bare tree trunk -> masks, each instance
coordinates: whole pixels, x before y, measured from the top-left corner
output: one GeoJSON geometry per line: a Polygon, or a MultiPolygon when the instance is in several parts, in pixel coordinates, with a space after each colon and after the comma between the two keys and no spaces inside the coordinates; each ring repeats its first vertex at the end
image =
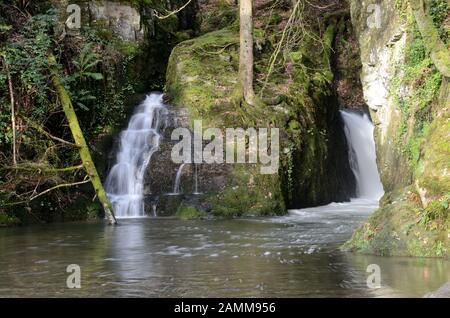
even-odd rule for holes
{"type": "Polygon", "coordinates": [[[4,62],[8,80],[9,90],[10,96],[11,112],[12,134],[13,142],[12,140],[13,146],[12,155],[13,165],[17,165],[17,160],[16,156],[17,152],[16,147],[16,131],[15,110],[15,101],[13,87],[12,80],[8,64],[6,60],[6,58],[4,58],[4,62]]]}
{"type": "Polygon", "coordinates": [[[74,139],[77,146],[79,147],[79,151],[83,166],[87,173],[98,197],[102,205],[110,224],[116,224],[117,222],[114,215],[112,204],[107,196],[93,161],[88,147],[81,129],[69,95],[60,80],[58,72],[56,60],[54,56],[50,53],[49,60],[52,76],[52,82],[56,89],[71,130],[74,139]]]}
{"type": "Polygon", "coordinates": [[[253,86],[253,66],[254,62],[253,51],[253,5],[252,0],[240,0],[240,54],[239,75],[240,83],[244,99],[249,105],[254,105],[255,101],[255,96],[253,86]]]}

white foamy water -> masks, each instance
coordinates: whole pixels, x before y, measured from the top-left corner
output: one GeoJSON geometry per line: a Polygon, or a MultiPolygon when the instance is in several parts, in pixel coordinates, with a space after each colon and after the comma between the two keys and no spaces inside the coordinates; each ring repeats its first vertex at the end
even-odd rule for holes
{"type": "Polygon", "coordinates": [[[362,198],[374,200],[378,200],[383,196],[384,192],[377,166],[376,159],[376,151],[373,133],[374,127],[368,116],[365,114],[349,111],[340,111],[345,124],[345,133],[349,147],[349,157],[351,168],[356,178],[357,184],[357,194],[358,198],[362,198]]]}
{"type": "MultiPolygon", "coordinates": [[[[321,235],[321,239],[328,241],[336,240],[336,236],[342,233],[349,233],[355,228],[375,210],[379,205],[379,199],[383,196],[384,192],[377,166],[375,145],[373,133],[374,129],[373,125],[369,118],[366,114],[362,114],[352,111],[340,111],[345,124],[345,133],[349,149],[349,159],[351,168],[355,176],[357,185],[357,197],[348,202],[340,203],[332,203],[328,205],[310,208],[291,210],[289,218],[303,222],[312,222],[315,224],[326,224],[325,229],[321,235]]],[[[316,232],[310,236],[316,239],[316,232]]],[[[317,227],[313,227],[314,231],[318,231],[317,227]]]]}
{"type": "Polygon", "coordinates": [[[110,171],[105,184],[108,195],[113,205],[116,218],[137,217],[141,217],[145,216],[143,197],[144,191],[144,177],[146,169],[150,162],[152,156],[159,148],[159,144],[161,136],[159,132],[162,118],[167,112],[162,100],[162,94],[150,94],[146,98],[137,108],[134,114],[129,121],[128,128],[121,133],[119,150],[116,156],[116,162],[110,171]]]}

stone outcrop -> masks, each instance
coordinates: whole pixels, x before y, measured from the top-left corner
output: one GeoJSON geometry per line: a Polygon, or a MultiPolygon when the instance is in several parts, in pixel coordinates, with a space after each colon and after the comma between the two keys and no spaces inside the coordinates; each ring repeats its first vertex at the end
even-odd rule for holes
{"type": "Polygon", "coordinates": [[[144,31],[141,22],[141,17],[138,11],[132,5],[119,2],[111,1],[91,1],[87,4],[92,24],[93,23],[98,23],[103,24],[112,30],[113,33],[121,39],[125,41],[141,41],[144,37],[144,31]]]}
{"type": "MultiPolygon", "coordinates": [[[[395,9],[395,0],[384,0],[381,5],[372,8],[379,8],[379,17],[376,11],[367,11],[373,1],[351,1],[351,15],[355,31],[359,40],[362,65],[361,81],[363,86],[365,100],[371,112],[373,122],[376,127],[376,139],[378,156],[378,163],[385,191],[391,191],[395,188],[408,185],[411,181],[411,174],[405,159],[395,143],[393,136],[398,128],[400,121],[400,110],[395,105],[395,96],[389,93],[393,82],[398,75],[397,66],[404,64],[407,35],[406,28],[400,16],[395,9]],[[371,18],[380,18],[379,25],[371,24],[371,18]]],[[[408,87],[400,87],[397,93],[401,94],[407,91],[408,87]]]]}
{"type": "MultiPolygon", "coordinates": [[[[361,75],[365,99],[369,107],[375,126],[378,165],[386,193],[381,202],[381,208],[355,234],[345,248],[351,250],[384,255],[443,256],[450,254],[449,190],[450,186],[450,108],[449,79],[444,76],[434,64],[425,39],[416,23],[409,1],[385,0],[379,2],[351,0],[351,11],[352,21],[359,40],[363,67],[361,75]]],[[[442,23],[436,23],[435,28],[445,27],[445,14],[449,15],[448,11],[437,15],[437,10],[431,10],[431,2],[427,1],[428,6],[424,8],[437,22],[440,18],[442,23]]],[[[449,6],[444,2],[434,1],[434,5],[449,6]]]]}

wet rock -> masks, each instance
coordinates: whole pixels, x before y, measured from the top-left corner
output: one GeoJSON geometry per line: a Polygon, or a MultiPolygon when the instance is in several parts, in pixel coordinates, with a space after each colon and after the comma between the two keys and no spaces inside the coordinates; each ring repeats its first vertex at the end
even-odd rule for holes
{"type": "Polygon", "coordinates": [[[437,290],[429,293],[424,296],[424,298],[450,298],[450,282],[447,283],[437,290]]]}
{"type": "Polygon", "coordinates": [[[93,22],[106,24],[113,32],[116,35],[124,41],[141,41],[144,37],[144,31],[141,27],[141,17],[138,11],[130,5],[118,2],[110,1],[90,1],[88,5],[90,15],[93,22]]]}

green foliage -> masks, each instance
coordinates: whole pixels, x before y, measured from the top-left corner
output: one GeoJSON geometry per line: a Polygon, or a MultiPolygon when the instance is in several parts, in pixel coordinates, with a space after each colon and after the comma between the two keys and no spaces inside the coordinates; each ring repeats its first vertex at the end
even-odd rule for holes
{"type": "Polygon", "coordinates": [[[426,48],[416,23],[412,24],[412,38],[407,48],[406,55],[406,64],[399,67],[404,75],[395,79],[391,87],[391,94],[393,95],[397,108],[401,110],[401,118],[398,128],[396,141],[399,147],[406,156],[413,171],[416,171],[420,158],[421,145],[424,140],[427,127],[431,120],[431,106],[438,94],[442,81],[442,76],[434,65],[426,50],[426,48]],[[409,94],[400,95],[401,87],[410,87],[409,94]]]}
{"type": "Polygon", "coordinates": [[[449,17],[450,13],[450,2],[447,0],[429,0],[429,6],[428,10],[433,19],[434,25],[438,28],[441,39],[445,42],[450,39],[450,25],[445,25],[445,20],[449,17]]]}
{"type": "Polygon", "coordinates": [[[203,12],[201,28],[202,32],[209,32],[229,26],[236,21],[237,15],[237,8],[229,4],[223,0],[219,0],[217,7],[204,13],[203,12]]]}
{"type": "Polygon", "coordinates": [[[31,111],[31,117],[42,118],[44,113],[43,108],[49,107],[47,96],[49,92],[48,81],[48,70],[47,54],[52,46],[52,40],[49,34],[49,30],[53,28],[56,22],[53,10],[44,14],[37,15],[29,19],[19,33],[19,40],[8,42],[5,46],[1,53],[5,61],[9,66],[11,74],[16,80],[15,86],[19,86],[19,89],[30,98],[35,105],[31,111]]]}
{"type": "MultiPolygon", "coordinates": [[[[78,150],[48,137],[52,135],[71,142],[72,137],[50,78],[48,59],[49,52],[57,52],[59,72],[64,80],[64,84],[70,92],[84,136],[94,144],[100,135],[109,132],[122,121],[127,111],[125,104],[127,96],[134,92],[134,84],[129,81],[128,64],[132,63],[133,56],[124,56],[115,46],[117,42],[105,40],[87,26],[76,38],[68,35],[63,39],[60,37],[56,12],[52,10],[24,17],[17,12],[19,18],[0,13],[0,25],[15,25],[14,29],[7,27],[0,27],[0,150],[2,154],[0,168],[11,164],[12,142],[10,96],[6,68],[10,70],[16,107],[16,120],[19,124],[16,132],[19,163],[34,162],[50,169],[78,165],[80,161],[78,150]]],[[[39,171],[22,171],[13,174],[8,170],[0,170],[0,196],[4,195],[6,203],[24,202],[29,198],[31,193],[38,193],[57,184],[76,182],[84,177],[83,170],[61,173],[46,173],[44,179],[39,171]]],[[[89,205],[82,209],[83,213],[74,214],[69,207],[75,206],[74,202],[85,195],[85,189],[81,193],[77,191],[52,191],[40,200],[30,202],[29,207],[44,220],[53,220],[52,215],[64,215],[63,211],[68,211],[65,219],[82,219],[97,213],[89,205]]],[[[22,219],[27,219],[30,215],[22,204],[7,210],[22,219]]],[[[90,201],[93,195],[89,193],[90,201]]]]}
{"type": "Polygon", "coordinates": [[[421,223],[429,227],[432,221],[441,221],[442,223],[446,221],[450,214],[449,203],[450,205],[450,193],[439,200],[435,200],[430,203],[424,211],[421,217],[421,223]]]}
{"type": "Polygon", "coordinates": [[[90,110],[88,106],[89,104],[97,99],[92,91],[84,87],[89,87],[89,80],[98,81],[105,79],[101,73],[95,72],[97,65],[102,62],[100,55],[93,51],[93,43],[87,43],[82,48],[80,53],[72,62],[75,67],[75,72],[66,77],[64,84],[71,93],[72,100],[81,110],[88,111],[90,110]]]}
{"type": "Polygon", "coordinates": [[[179,206],[176,212],[176,216],[181,219],[184,220],[188,220],[197,219],[203,216],[205,214],[194,207],[190,206],[187,206],[182,204],[182,205],[179,206]]]}
{"type": "MultiPolygon", "coordinates": [[[[0,227],[3,226],[9,226],[18,225],[20,224],[20,220],[14,216],[10,216],[4,213],[0,212],[0,227]]],[[[0,200],[0,204],[1,206],[1,202],[0,200]]]]}

